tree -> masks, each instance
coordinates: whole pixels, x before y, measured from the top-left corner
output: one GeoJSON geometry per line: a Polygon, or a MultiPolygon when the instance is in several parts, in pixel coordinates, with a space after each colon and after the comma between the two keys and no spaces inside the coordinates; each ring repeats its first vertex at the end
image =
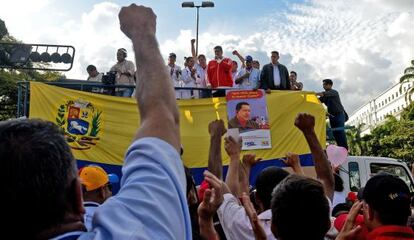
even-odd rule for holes
{"type": "MultiPolygon", "coordinates": [[[[16,117],[17,104],[18,86],[18,81],[53,81],[64,78],[66,77],[62,74],[54,71],[46,71],[24,70],[4,69],[0,69],[0,121],[16,117]]],[[[4,22],[0,18],[0,40],[3,42],[18,42],[18,40],[8,34],[8,31],[4,22]]]]}
{"type": "Polygon", "coordinates": [[[364,136],[363,142],[366,142],[366,155],[388,157],[399,159],[404,161],[409,164],[414,163],[414,122],[413,118],[414,112],[414,103],[411,103],[404,111],[400,120],[398,120],[392,116],[388,116],[386,122],[383,124],[374,128],[370,135],[364,136]]]}
{"type": "Polygon", "coordinates": [[[365,150],[361,135],[363,124],[361,124],[356,127],[352,127],[348,128],[346,132],[349,147],[348,151],[349,150],[350,155],[356,155],[356,156],[365,154],[365,150]]]}

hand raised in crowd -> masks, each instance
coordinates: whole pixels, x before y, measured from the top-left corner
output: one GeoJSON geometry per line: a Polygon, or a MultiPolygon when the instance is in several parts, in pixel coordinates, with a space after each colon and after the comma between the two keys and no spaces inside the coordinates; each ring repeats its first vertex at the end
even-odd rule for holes
{"type": "Polygon", "coordinates": [[[243,206],[250,221],[255,237],[256,240],[266,240],[267,238],[266,234],[258,219],[257,213],[250,199],[249,195],[248,195],[244,192],[243,191],[242,200],[243,206]]]}
{"type": "Polygon", "coordinates": [[[191,39],[191,44],[194,44],[196,40],[195,39],[191,39]]]}
{"type": "Polygon", "coordinates": [[[237,56],[238,55],[239,55],[238,51],[236,50],[235,49],[232,53],[232,54],[237,56]]]}
{"type": "Polygon", "coordinates": [[[139,6],[132,4],[128,7],[123,7],[119,14],[120,26],[121,30],[126,36],[130,38],[134,37],[136,38],[140,37],[142,38],[148,36],[155,36],[156,28],[156,16],[150,7],[148,8],[143,6],[139,6]]]}
{"type": "Polygon", "coordinates": [[[224,135],[227,131],[226,127],[225,129],[224,121],[220,119],[221,120],[215,120],[209,123],[208,129],[210,136],[220,136],[220,137],[224,135]]]}
{"type": "Polygon", "coordinates": [[[295,126],[305,133],[314,131],[315,124],[315,120],[314,116],[311,115],[306,113],[299,113],[296,118],[295,122],[295,126]]]}
{"type": "Polygon", "coordinates": [[[241,138],[240,138],[238,143],[232,136],[227,136],[229,137],[225,137],[225,149],[227,153],[230,157],[235,156],[239,156],[241,151],[242,144],[241,143],[241,138]]]}
{"type": "Polygon", "coordinates": [[[358,215],[362,207],[362,202],[356,201],[358,202],[355,202],[350,211],[348,214],[345,224],[338,236],[337,235],[336,240],[351,240],[356,239],[357,235],[361,231],[362,227],[358,225],[355,225],[355,222],[358,215]]]}
{"type": "Polygon", "coordinates": [[[296,174],[304,175],[303,170],[300,163],[300,159],[298,154],[288,152],[286,155],[286,159],[282,159],[282,160],[287,166],[291,167],[296,174]]]}
{"type": "Polygon", "coordinates": [[[213,218],[214,215],[221,204],[224,200],[223,196],[225,189],[224,182],[217,178],[215,175],[208,171],[204,171],[205,180],[209,183],[210,189],[206,190],[204,194],[204,198],[198,208],[198,215],[201,220],[205,221],[213,218]]]}
{"type": "Polygon", "coordinates": [[[219,179],[208,171],[204,172],[205,179],[208,183],[211,189],[207,189],[204,194],[204,198],[197,210],[198,212],[198,218],[200,229],[200,235],[207,239],[213,239],[215,240],[220,238],[214,228],[213,217],[224,200],[223,195],[223,191],[225,184],[219,179]]]}
{"type": "Polygon", "coordinates": [[[261,158],[256,158],[256,155],[254,154],[245,154],[244,156],[243,154],[242,162],[243,166],[249,168],[249,169],[251,168],[260,161],[263,159],[261,158]]]}

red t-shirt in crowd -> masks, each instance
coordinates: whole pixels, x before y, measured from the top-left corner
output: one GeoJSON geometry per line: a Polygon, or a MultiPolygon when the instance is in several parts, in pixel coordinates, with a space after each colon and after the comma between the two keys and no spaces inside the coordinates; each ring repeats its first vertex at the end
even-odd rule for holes
{"type": "Polygon", "coordinates": [[[233,85],[232,75],[231,71],[232,67],[232,60],[228,58],[224,58],[219,64],[217,60],[212,60],[208,63],[207,70],[207,74],[208,80],[213,88],[224,87],[232,87],[233,85]]]}
{"type": "Polygon", "coordinates": [[[383,226],[376,228],[369,233],[367,237],[367,240],[404,240],[409,239],[413,240],[414,238],[414,232],[410,227],[404,226],[390,225],[386,225],[388,226],[383,226]]]}

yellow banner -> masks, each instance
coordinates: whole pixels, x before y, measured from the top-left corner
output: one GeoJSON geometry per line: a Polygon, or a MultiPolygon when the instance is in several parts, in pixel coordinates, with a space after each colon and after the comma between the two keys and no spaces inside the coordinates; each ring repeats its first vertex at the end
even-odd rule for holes
{"type": "MultiPolygon", "coordinates": [[[[116,97],[79,91],[58,87],[36,82],[31,82],[30,101],[30,118],[39,118],[52,121],[62,128],[75,155],[76,159],[100,163],[116,165],[122,165],[124,154],[134,137],[139,124],[139,115],[135,99],[116,97]]],[[[306,154],[310,152],[305,140],[301,133],[294,125],[295,116],[300,112],[306,112],[316,116],[316,123],[315,130],[322,146],[325,146],[326,133],[325,118],[325,111],[313,92],[274,91],[266,95],[271,131],[272,149],[248,151],[267,160],[284,157],[286,152],[293,152],[299,154],[306,154]]],[[[191,168],[198,168],[207,167],[209,146],[210,143],[208,129],[209,122],[219,118],[224,120],[227,126],[226,98],[207,98],[204,99],[179,100],[181,138],[184,149],[184,154],[183,158],[185,165],[191,168]]],[[[223,149],[224,164],[228,163],[228,159],[223,149]]],[[[171,127],[166,125],[165,128],[171,127]]]]}

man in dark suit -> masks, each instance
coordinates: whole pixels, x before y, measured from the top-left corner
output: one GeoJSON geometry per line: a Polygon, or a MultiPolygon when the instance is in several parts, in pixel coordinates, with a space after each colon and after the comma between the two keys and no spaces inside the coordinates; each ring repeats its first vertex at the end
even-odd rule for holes
{"type": "Polygon", "coordinates": [[[250,119],[250,112],[251,114],[250,105],[246,102],[241,102],[236,105],[236,116],[229,121],[228,124],[228,128],[239,128],[239,131],[242,132],[251,129],[260,129],[259,125],[253,120],[250,119]]]}
{"type": "Polygon", "coordinates": [[[260,88],[265,90],[268,93],[270,93],[270,90],[291,90],[291,87],[289,79],[289,73],[286,67],[278,62],[279,58],[279,53],[276,51],[271,51],[271,63],[264,65],[261,72],[260,83],[260,88]]]}

